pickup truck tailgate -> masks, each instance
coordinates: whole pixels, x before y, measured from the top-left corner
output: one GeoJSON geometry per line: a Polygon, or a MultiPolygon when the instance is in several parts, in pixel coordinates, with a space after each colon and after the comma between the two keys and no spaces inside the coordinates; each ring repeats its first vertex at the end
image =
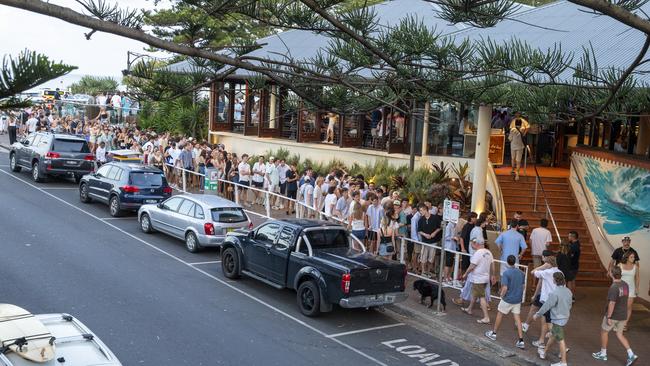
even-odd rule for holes
{"type": "Polygon", "coordinates": [[[391,262],[384,266],[375,266],[365,269],[355,269],[351,271],[350,292],[350,296],[380,294],[382,293],[404,291],[404,282],[405,266],[396,262],[391,262]]]}

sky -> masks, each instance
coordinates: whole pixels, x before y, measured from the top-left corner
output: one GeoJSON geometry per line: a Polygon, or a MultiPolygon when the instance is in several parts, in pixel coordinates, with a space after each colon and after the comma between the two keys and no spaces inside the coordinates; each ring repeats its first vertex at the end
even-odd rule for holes
{"type": "MultiPolygon", "coordinates": [[[[106,33],[95,33],[88,42],[84,35],[88,29],[65,22],[61,20],[29,12],[6,6],[0,4],[0,32],[2,40],[0,44],[0,57],[9,54],[14,56],[26,48],[46,55],[52,60],[59,61],[79,67],[63,79],[75,81],[83,75],[111,76],[121,80],[121,70],[126,69],[127,57],[127,51],[142,53],[146,45],[142,43],[106,33]]],[[[134,8],[153,8],[152,0],[119,0],[120,6],[134,8]]],[[[73,0],[49,0],[50,3],[71,8],[78,11],[82,10],[81,6],[73,0]]]]}

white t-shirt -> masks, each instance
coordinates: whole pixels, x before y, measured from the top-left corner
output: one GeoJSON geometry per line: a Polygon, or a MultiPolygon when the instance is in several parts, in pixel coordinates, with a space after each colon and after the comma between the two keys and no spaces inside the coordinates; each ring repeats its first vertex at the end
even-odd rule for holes
{"type": "Polygon", "coordinates": [[[335,206],[338,199],[335,194],[329,194],[325,197],[324,204],[325,209],[324,211],[326,215],[332,215],[332,213],[334,206],[335,206]]]}
{"type": "Polygon", "coordinates": [[[475,269],[471,272],[469,278],[470,282],[478,284],[488,283],[490,279],[490,271],[493,258],[491,253],[488,249],[482,248],[474,252],[470,260],[471,264],[475,265],[475,269]]]}
{"type": "Polygon", "coordinates": [[[540,271],[533,272],[534,276],[542,279],[542,285],[540,295],[540,302],[545,302],[548,298],[549,294],[554,291],[557,287],[553,279],[553,274],[560,271],[556,266],[551,268],[540,271]]]}
{"type": "Polygon", "coordinates": [[[263,163],[256,162],[253,166],[253,171],[255,172],[256,171],[261,173],[254,173],[253,176],[252,180],[255,182],[260,183],[264,182],[264,176],[266,172],[266,165],[263,163]]]}
{"type": "Polygon", "coordinates": [[[279,185],[280,179],[278,168],[275,164],[269,164],[267,168],[267,172],[270,186],[272,186],[276,187],[279,185]]]}
{"type": "Polygon", "coordinates": [[[471,230],[470,235],[470,245],[466,244],[466,248],[468,245],[469,254],[472,255],[474,254],[475,250],[472,248],[471,243],[475,238],[477,243],[485,243],[485,240],[483,236],[483,231],[481,227],[480,226],[476,226],[471,230]]]}
{"type": "Polygon", "coordinates": [[[320,210],[323,206],[323,204],[322,187],[317,185],[313,188],[313,204],[315,209],[320,210]],[[315,206],[318,204],[318,207],[315,206]]]}
{"type": "Polygon", "coordinates": [[[34,118],[29,118],[26,123],[28,128],[28,132],[31,133],[35,132],[37,124],[38,124],[38,119],[34,118]]]}
{"type": "Polygon", "coordinates": [[[114,108],[121,108],[121,98],[120,96],[116,94],[117,95],[113,95],[111,99],[111,104],[112,104],[114,108]]]}
{"type": "Polygon", "coordinates": [[[180,154],[182,150],[177,148],[173,148],[169,149],[169,154],[171,158],[171,164],[174,165],[175,165],[176,161],[180,155],[180,154]]]}
{"type": "Polygon", "coordinates": [[[539,227],[532,230],[530,237],[531,244],[532,250],[532,255],[541,256],[543,251],[547,249],[547,243],[552,242],[552,236],[550,231],[547,228],[539,227]]]}
{"type": "Polygon", "coordinates": [[[313,207],[313,195],[314,189],[312,185],[306,182],[301,188],[302,192],[301,192],[304,199],[303,203],[308,207],[313,207]]]}
{"type": "Polygon", "coordinates": [[[244,162],[240,162],[238,166],[239,177],[239,181],[248,182],[250,182],[250,166],[248,163],[244,162]]]}
{"type": "Polygon", "coordinates": [[[101,106],[105,106],[107,101],[107,97],[103,95],[101,95],[96,98],[97,103],[101,106]]]}
{"type": "Polygon", "coordinates": [[[97,147],[95,155],[96,155],[96,161],[103,163],[107,162],[106,161],[106,149],[101,147],[97,147]]]}

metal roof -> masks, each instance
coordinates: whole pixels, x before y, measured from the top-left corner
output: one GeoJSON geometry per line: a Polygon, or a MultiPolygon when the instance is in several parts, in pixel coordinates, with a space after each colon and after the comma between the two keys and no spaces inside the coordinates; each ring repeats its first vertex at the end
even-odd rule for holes
{"type": "MultiPolygon", "coordinates": [[[[612,67],[623,69],[627,68],[637,55],[643,44],[645,37],[643,33],[630,27],[607,16],[594,14],[591,10],[566,1],[559,1],[544,6],[530,9],[499,23],[495,27],[484,29],[470,28],[460,31],[455,34],[457,41],[467,38],[471,40],[490,39],[497,42],[504,42],[514,38],[528,43],[531,47],[543,50],[551,49],[556,45],[560,45],[563,52],[574,54],[573,65],[577,63],[583,52],[583,47],[593,48],[599,68],[612,67]]],[[[567,71],[559,77],[567,82],[572,76],[572,71],[567,71]]],[[[649,82],[650,77],[642,74],[637,76],[638,80],[649,82]]],[[[650,71],[650,65],[646,64],[639,66],[639,71],[650,71]]],[[[650,4],[646,4],[640,9],[647,13],[650,9],[650,4]]]]}
{"type": "MultiPolygon", "coordinates": [[[[565,53],[573,53],[573,65],[577,63],[581,56],[584,48],[593,48],[599,68],[611,67],[626,69],[637,55],[644,41],[645,34],[607,16],[598,15],[587,9],[566,1],[560,1],[536,8],[522,5],[516,14],[490,28],[478,28],[462,24],[451,24],[435,15],[439,10],[438,5],[423,1],[411,0],[391,0],[373,6],[383,27],[394,25],[402,18],[412,16],[420,20],[427,26],[442,34],[456,37],[457,42],[467,38],[471,40],[490,39],[497,42],[504,42],[514,38],[528,43],[531,47],[543,50],[551,49],[558,44],[565,53]]],[[[313,57],[317,52],[326,50],[329,40],[326,35],[304,30],[289,30],[257,40],[262,47],[248,54],[252,56],[280,60],[286,55],[298,60],[313,57]]],[[[168,69],[178,72],[190,72],[192,61],[188,60],[169,66],[168,69]]],[[[231,77],[246,77],[253,74],[247,70],[239,69],[231,77]]],[[[637,80],[650,83],[650,76],[643,73],[636,75],[637,80]]],[[[639,66],[637,71],[646,72],[650,71],[650,63],[639,66]]],[[[572,74],[570,70],[561,75],[561,80],[570,81],[572,74]]],[[[646,13],[650,12],[650,2],[640,9],[646,13]]]]}

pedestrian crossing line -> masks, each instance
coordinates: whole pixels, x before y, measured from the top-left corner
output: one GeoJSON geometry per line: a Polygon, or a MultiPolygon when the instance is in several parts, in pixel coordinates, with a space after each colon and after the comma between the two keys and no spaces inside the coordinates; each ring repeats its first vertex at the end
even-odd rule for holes
{"type": "Polygon", "coordinates": [[[188,264],[193,266],[196,265],[213,264],[221,263],[221,260],[216,260],[218,261],[208,261],[200,262],[188,263],[188,264]]]}
{"type": "Polygon", "coordinates": [[[385,329],[405,325],[404,323],[397,323],[395,324],[391,324],[387,325],[368,328],[345,332],[328,335],[327,334],[327,338],[333,338],[350,335],[367,332],[372,331],[385,329]]]}

